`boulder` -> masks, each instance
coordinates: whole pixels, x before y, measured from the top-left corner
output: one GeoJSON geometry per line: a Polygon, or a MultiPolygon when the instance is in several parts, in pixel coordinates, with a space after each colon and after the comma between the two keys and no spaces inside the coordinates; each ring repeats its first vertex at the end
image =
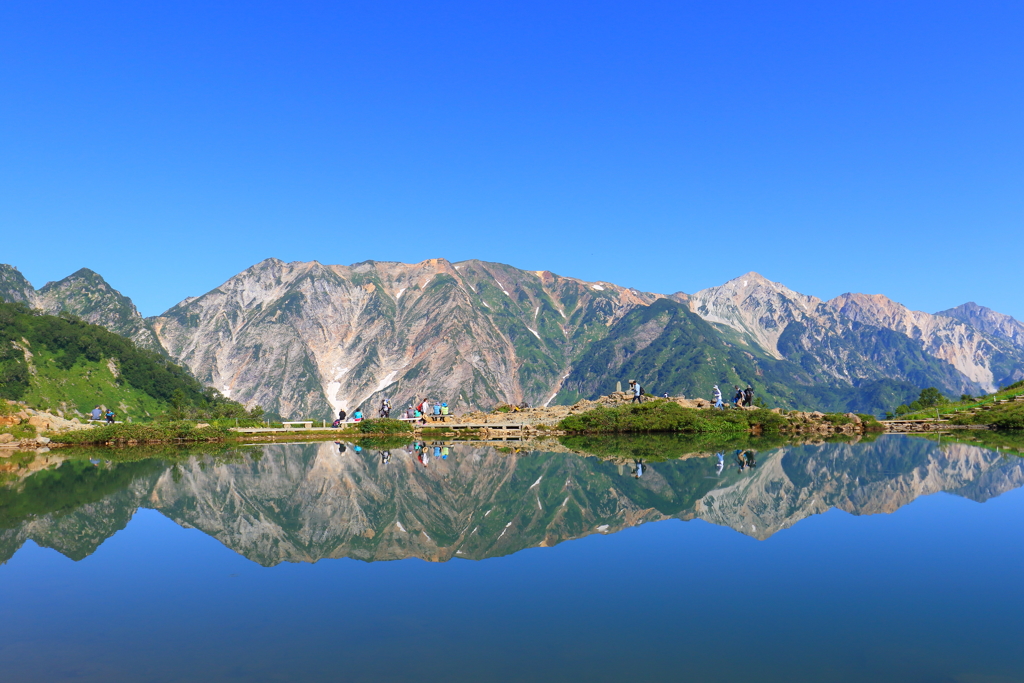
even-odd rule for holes
{"type": "Polygon", "coordinates": [[[13,435],[9,433],[2,433],[0,436],[0,443],[9,443],[14,441],[15,439],[13,435]]]}
{"type": "Polygon", "coordinates": [[[42,436],[38,436],[34,439],[37,444],[44,445],[50,443],[50,439],[46,437],[42,436]]]}
{"type": "Polygon", "coordinates": [[[34,414],[28,418],[28,424],[35,427],[39,430],[46,430],[50,428],[51,420],[50,416],[39,414],[34,414]]]}
{"type": "Polygon", "coordinates": [[[852,422],[856,424],[860,424],[862,422],[861,418],[857,415],[851,412],[850,413],[846,413],[846,417],[850,418],[852,422]]]}

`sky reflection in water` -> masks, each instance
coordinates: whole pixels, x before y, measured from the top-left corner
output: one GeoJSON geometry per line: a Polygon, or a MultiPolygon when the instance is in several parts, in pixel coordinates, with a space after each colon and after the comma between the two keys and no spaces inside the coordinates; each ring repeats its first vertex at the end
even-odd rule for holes
{"type": "Polygon", "coordinates": [[[1017,643],[1024,600],[1016,576],[1024,565],[1022,461],[974,446],[891,436],[872,443],[805,445],[757,452],[755,468],[740,472],[735,451],[727,451],[720,475],[715,456],[646,463],[638,479],[635,458],[586,458],[570,453],[506,454],[459,444],[442,456],[394,447],[385,463],[381,451],[322,444],[263,446],[261,457],[223,463],[201,458],[91,466],[87,460],[61,464],[61,486],[26,476],[6,486],[0,509],[0,577],[0,669],[8,681],[381,680],[1024,681],[1024,658],[1017,643]]]}

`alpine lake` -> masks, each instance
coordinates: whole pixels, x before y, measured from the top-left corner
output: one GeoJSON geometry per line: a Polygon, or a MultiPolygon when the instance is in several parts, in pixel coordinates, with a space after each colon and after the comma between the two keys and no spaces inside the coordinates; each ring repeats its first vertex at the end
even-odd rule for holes
{"type": "Polygon", "coordinates": [[[370,441],[61,450],[0,458],[0,680],[7,682],[378,681],[857,681],[1004,683],[1024,681],[1024,463],[1018,446],[950,437],[885,435],[859,440],[796,442],[751,438],[729,441],[653,435],[626,437],[576,437],[524,443],[370,441]]]}

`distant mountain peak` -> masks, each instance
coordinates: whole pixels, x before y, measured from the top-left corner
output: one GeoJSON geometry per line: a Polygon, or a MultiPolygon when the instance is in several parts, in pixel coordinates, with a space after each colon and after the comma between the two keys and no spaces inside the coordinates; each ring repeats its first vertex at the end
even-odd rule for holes
{"type": "Polygon", "coordinates": [[[727,326],[750,337],[757,346],[776,358],[782,357],[778,347],[778,339],[791,322],[797,321],[814,312],[821,302],[818,298],[796,292],[755,272],[749,272],[719,286],[700,290],[689,298],[690,309],[709,322],[727,326]]]}
{"type": "Polygon", "coordinates": [[[1006,340],[1018,347],[1024,348],[1024,324],[1010,316],[972,302],[968,302],[959,306],[936,313],[935,315],[952,318],[990,335],[1006,340]]]}

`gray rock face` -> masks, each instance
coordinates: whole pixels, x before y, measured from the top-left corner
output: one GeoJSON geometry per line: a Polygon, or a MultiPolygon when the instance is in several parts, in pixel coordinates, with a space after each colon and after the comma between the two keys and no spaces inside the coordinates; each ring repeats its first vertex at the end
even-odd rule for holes
{"type": "Polygon", "coordinates": [[[930,314],[912,310],[881,295],[845,294],[826,302],[798,293],[751,272],[721,286],[699,291],[690,298],[690,309],[710,322],[730,328],[776,359],[813,356],[820,371],[849,382],[890,377],[918,382],[908,351],[895,346],[907,339],[929,357],[949,366],[944,383],[947,392],[991,391],[1024,377],[1024,346],[1014,346],[1017,339],[1024,339],[1024,326],[1011,317],[967,305],[952,310],[956,315],[930,314]],[[895,332],[901,339],[878,337],[874,331],[895,332]]]}
{"type": "Polygon", "coordinates": [[[188,368],[200,379],[234,399],[286,415],[327,416],[340,408],[370,410],[382,396],[389,396],[396,407],[427,396],[461,408],[492,405],[500,401],[542,403],[553,396],[572,359],[628,310],[654,302],[659,297],[604,283],[588,283],[543,272],[521,271],[504,265],[472,261],[454,264],[438,258],[418,264],[368,262],[351,266],[327,266],[317,263],[286,263],[271,258],[242,273],[206,295],[186,301],[149,322],[171,357],[188,368]]]}
{"type": "Polygon", "coordinates": [[[973,302],[968,302],[957,307],[937,313],[934,315],[956,319],[977,330],[992,337],[1003,339],[1018,347],[1024,347],[1024,324],[1009,316],[977,304],[973,302]]]}

